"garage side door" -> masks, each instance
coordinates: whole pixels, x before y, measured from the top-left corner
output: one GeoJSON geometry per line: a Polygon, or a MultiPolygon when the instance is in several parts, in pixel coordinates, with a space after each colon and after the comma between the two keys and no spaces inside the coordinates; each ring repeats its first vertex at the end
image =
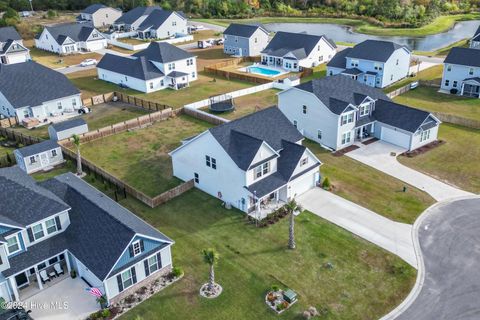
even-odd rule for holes
{"type": "Polygon", "coordinates": [[[382,127],[381,138],[383,141],[408,149],[410,148],[410,135],[385,127],[382,127]]]}
{"type": "Polygon", "coordinates": [[[103,283],[82,263],[77,258],[77,264],[79,276],[83,278],[92,286],[98,288],[103,292],[104,292],[103,283]]]}

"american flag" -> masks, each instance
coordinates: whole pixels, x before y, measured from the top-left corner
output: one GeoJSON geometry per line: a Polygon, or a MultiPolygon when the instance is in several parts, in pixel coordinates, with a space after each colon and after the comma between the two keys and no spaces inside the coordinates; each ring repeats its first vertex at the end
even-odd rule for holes
{"type": "Polygon", "coordinates": [[[86,288],[86,292],[87,291],[92,295],[97,297],[101,297],[103,295],[101,291],[97,288],[91,287],[93,288],[86,288]]]}

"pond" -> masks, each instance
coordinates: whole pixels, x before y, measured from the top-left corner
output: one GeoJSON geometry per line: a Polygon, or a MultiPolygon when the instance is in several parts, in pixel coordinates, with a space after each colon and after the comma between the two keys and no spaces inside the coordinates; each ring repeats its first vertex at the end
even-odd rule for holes
{"type": "Polygon", "coordinates": [[[472,21],[464,21],[456,23],[454,27],[447,32],[421,37],[395,36],[376,36],[358,33],[354,32],[351,27],[337,24],[311,23],[273,23],[264,25],[268,31],[274,32],[278,31],[295,32],[306,32],[310,34],[320,35],[324,34],[336,42],[358,43],[368,39],[384,40],[393,41],[400,44],[407,45],[411,50],[427,51],[431,51],[445,47],[453,43],[463,39],[472,37],[479,26],[480,21],[474,20],[472,21]]]}

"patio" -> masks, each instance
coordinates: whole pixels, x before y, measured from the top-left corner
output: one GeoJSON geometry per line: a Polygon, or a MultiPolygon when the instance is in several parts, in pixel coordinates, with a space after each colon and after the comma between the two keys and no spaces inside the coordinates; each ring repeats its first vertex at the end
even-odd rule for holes
{"type": "Polygon", "coordinates": [[[258,199],[256,204],[252,196],[250,199],[250,207],[248,211],[248,215],[255,219],[260,220],[264,219],[267,215],[280,208],[284,206],[287,203],[281,199],[286,193],[286,186],[284,189],[280,189],[273,192],[268,195],[258,199]]]}

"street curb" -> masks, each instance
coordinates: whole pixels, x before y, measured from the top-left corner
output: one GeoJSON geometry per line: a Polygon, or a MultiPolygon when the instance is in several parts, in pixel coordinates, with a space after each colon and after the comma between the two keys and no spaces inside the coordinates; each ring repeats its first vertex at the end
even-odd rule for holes
{"type": "Polygon", "coordinates": [[[434,209],[451,203],[456,201],[479,198],[478,194],[470,196],[461,196],[435,203],[425,210],[415,221],[412,230],[412,235],[415,253],[417,258],[417,277],[414,286],[409,294],[402,302],[402,303],[386,315],[379,319],[381,320],[391,320],[395,319],[408,309],[416,299],[420,293],[425,281],[425,267],[418,235],[418,232],[423,222],[434,213],[434,209]]]}

